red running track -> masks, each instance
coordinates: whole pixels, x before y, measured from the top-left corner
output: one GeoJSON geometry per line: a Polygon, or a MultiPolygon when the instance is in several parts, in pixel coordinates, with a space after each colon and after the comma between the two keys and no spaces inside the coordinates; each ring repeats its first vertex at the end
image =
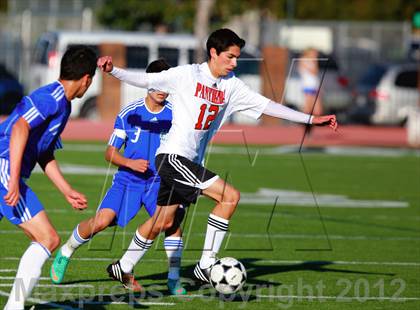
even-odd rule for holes
{"type": "MultiPolygon", "coordinates": [[[[399,127],[379,127],[347,125],[339,127],[339,131],[335,132],[326,127],[314,127],[310,135],[305,137],[304,142],[304,146],[361,146],[384,147],[408,147],[406,129],[399,127]]],[[[241,144],[245,143],[249,144],[268,145],[298,145],[302,142],[304,131],[303,127],[295,125],[269,126],[225,125],[214,138],[214,143],[227,144],[241,144]]],[[[113,122],[95,122],[84,120],[70,120],[62,136],[64,140],[107,141],[112,133],[113,127],[113,122]]]]}

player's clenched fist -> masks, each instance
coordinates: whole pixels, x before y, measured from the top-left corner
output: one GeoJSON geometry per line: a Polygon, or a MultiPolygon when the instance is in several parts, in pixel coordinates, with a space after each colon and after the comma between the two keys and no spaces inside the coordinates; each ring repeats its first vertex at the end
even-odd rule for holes
{"type": "Polygon", "coordinates": [[[148,169],[149,165],[149,161],[141,159],[130,159],[127,166],[131,169],[135,171],[137,171],[143,173],[148,169]]]}
{"type": "Polygon", "coordinates": [[[113,68],[112,57],[110,56],[104,56],[99,58],[98,58],[97,62],[97,66],[104,72],[111,72],[113,68]]]}
{"type": "Polygon", "coordinates": [[[337,130],[338,126],[337,120],[335,115],[327,115],[323,116],[314,116],[312,122],[313,126],[314,125],[326,126],[327,125],[335,131],[337,130]]]}

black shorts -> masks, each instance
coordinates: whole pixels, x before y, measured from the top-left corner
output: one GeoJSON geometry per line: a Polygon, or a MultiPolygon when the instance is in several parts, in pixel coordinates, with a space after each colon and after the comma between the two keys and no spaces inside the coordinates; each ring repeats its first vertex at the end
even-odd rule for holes
{"type": "Polygon", "coordinates": [[[207,188],[217,180],[218,176],[214,173],[206,169],[202,166],[193,162],[186,158],[175,154],[160,154],[156,156],[155,164],[161,179],[157,202],[158,206],[164,206],[177,204],[181,204],[187,206],[191,203],[195,203],[202,190],[207,188]]]}

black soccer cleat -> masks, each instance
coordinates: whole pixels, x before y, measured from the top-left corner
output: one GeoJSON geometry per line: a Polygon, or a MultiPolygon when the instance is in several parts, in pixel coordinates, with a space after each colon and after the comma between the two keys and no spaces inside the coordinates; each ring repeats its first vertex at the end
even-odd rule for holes
{"type": "Polygon", "coordinates": [[[122,269],[119,261],[116,261],[108,266],[107,269],[109,276],[115,280],[120,282],[124,287],[125,288],[134,292],[139,292],[143,291],[143,287],[136,281],[133,274],[131,273],[124,273],[122,269]]]}
{"type": "Polygon", "coordinates": [[[202,282],[206,283],[210,283],[210,276],[211,266],[207,268],[204,268],[204,269],[200,267],[200,262],[198,262],[195,267],[194,270],[194,276],[199,280],[202,282]]]}

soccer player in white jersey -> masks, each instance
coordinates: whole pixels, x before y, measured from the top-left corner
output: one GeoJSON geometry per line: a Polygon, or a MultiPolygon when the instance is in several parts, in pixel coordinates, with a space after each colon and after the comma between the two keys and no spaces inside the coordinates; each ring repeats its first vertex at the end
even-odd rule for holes
{"type": "MultiPolygon", "coordinates": [[[[194,275],[203,282],[209,282],[208,275],[228,229],[229,222],[241,197],[239,191],[212,172],[204,168],[201,164],[207,144],[215,133],[232,113],[241,112],[256,119],[264,114],[301,123],[309,123],[313,125],[327,125],[336,130],[337,124],[335,115],[313,116],[290,109],[267,98],[251,90],[239,79],[233,73],[245,41],[228,29],[220,29],[213,32],[207,40],[208,61],[203,63],[174,67],[164,72],[151,74],[130,72],[113,66],[111,57],[105,56],[98,59],[98,66],[104,71],[125,82],[139,87],[157,89],[168,93],[172,96],[173,114],[172,126],[165,141],[162,142],[157,152],[156,163],[161,180],[157,210],[154,216],[139,227],[136,235],[140,237],[144,244],[150,244],[161,231],[171,227],[179,205],[194,203],[200,193],[214,200],[216,204],[209,217],[202,255],[194,270],[194,275]]],[[[141,245],[136,245],[128,249],[119,262],[119,272],[130,273],[137,262],[141,259],[148,248],[141,245]]]]}
{"type": "Polygon", "coordinates": [[[21,100],[11,114],[0,126],[0,219],[4,216],[13,224],[17,225],[32,241],[21,258],[14,283],[5,309],[24,309],[25,300],[29,297],[41,274],[41,270],[43,265],[60,243],[59,236],[50,221],[40,201],[35,194],[25,183],[37,163],[41,166],[45,173],[74,209],[82,210],[87,207],[87,201],[84,195],[74,190],[64,178],[54,157],[54,150],[61,148],[60,135],[64,129],[71,112],[71,99],[82,97],[89,87],[96,70],[96,55],[91,49],[81,46],[76,46],[66,51],[61,61],[60,76],[58,80],[36,90],[21,100]]]}
{"type": "MultiPolygon", "coordinates": [[[[105,156],[107,160],[119,167],[118,171],[114,176],[112,185],[104,197],[97,211],[96,215],[82,222],[75,227],[69,239],[58,251],[50,270],[50,276],[54,284],[60,284],[63,280],[70,258],[78,248],[89,241],[94,235],[110,226],[118,225],[123,228],[134,218],[143,205],[150,216],[154,215],[160,181],[155,165],[155,155],[161,139],[165,136],[171,127],[172,115],[172,106],[166,99],[169,94],[151,90],[146,97],[132,103],[123,109],[116,118],[113,132],[109,141],[105,156]],[[124,154],[120,154],[119,150],[124,144],[124,154]]],[[[180,225],[176,225],[170,230],[166,231],[167,236],[164,241],[164,245],[169,261],[168,288],[171,295],[182,295],[186,293],[179,280],[182,250],[182,239],[180,225]]],[[[131,273],[126,274],[117,274],[116,280],[120,281],[126,288],[138,293],[142,288],[131,273]]],[[[162,58],[151,63],[146,67],[146,72],[159,72],[171,68],[162,58]]],[[[179,217],[183,215],[183,207],[179,212],[179,217]]],[[[134,242],[141,244],[141,240],[135,239],[134,242]]],[[[110,272],[110,276],[114,276],[114,272],[110,272]]]]}

